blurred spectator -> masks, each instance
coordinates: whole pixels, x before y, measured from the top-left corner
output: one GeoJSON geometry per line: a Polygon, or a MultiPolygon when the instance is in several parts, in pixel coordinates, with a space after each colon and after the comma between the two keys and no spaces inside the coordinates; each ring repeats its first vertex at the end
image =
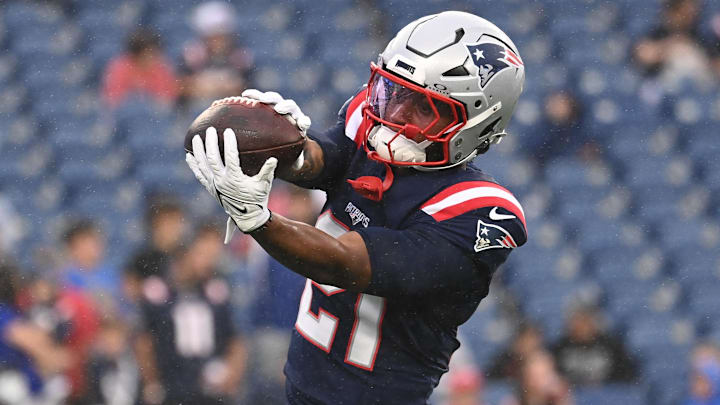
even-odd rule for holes
{"type": "Polygon", "coordinates": [[[15,246],[22,236],[22,228],[21,217],[17,214],[12,205],[11,202],[0,193],[0,229],[3,229],[0,233],[0,258],[2,258],[5,253],[14,251],[15,246]]]}
{"type": "Polygon", "coordinates": [[[120,293],[119,289],[120,283],[119,275],[116,270],[104,263],[106,247],[104,236],[96,223],[88,219],[81,219],[70,224],[66,230],[64,236],[67,262],[60,271],[60,282],[63,287],[83,291],[91,295],[103,309],[112,310],[120,293]]]}
{"type": "Polygon", "coordinates": [[[446,402],[447,405],[483,405],[482,392],[484,384],[483,376],[475,368],[469,367],[455,371],[450,378],[449,385],[448,398],[446,402]]]}
{"type": "Polygon", "coordinates": [[[230,287],[227,282],[218,276],[217,268],[223,247],[222,238],[217,225],[209,224],[200,228],[186,247],[181,247],[174,259],[166,281],[155,275],[146,279],[143,285],[143,331],[139,337],[136,347],[143,383],[142,395],[145,402],[151,404],[219,404],[236,400],[244,375],[246,360],[245,344],[233,325],[230,303],[230,287]]]}
{"type": "Polygon", "coordinates": [[[444,374],[430,399],[432,403],[441,403],[447,405],[479,405],[483,404],[482,399],[484,388],[484,378],[475,361],[475,355],[473,351],[473,346],[466,344],[467,340],[461,330],[457,337],[460,342],[460,346],[453,354],[448,365],[448,372],[444,374]],[[437,396],[438,400],[434,401],[437,396]]]}
{"type": "Polygon", "coordinates": [[[720,351],[714,344],[702,343],[694,349],[691,360],[691,369],[689,393],[689,398],[682,404],[687,405],[720,405],[720,351]]]}
{"type": "Polygon", "coordinates": [[[66,249],[66,262],[59,272],[60,294],[57,305],[61,313],[66,315],[71,325],[67,340],[67,344],[73,355],[75,361],[68,373],[72,387],[72,399],[79,400],[85,395],[86,385],[85,371],[89,354],[98,331],[101,314],[107,311],[113,311],[119,294],[119,280],[115,271],[103,264],[105,249],[104,239],[97,225],[87,218],[70,223],[64,234],[64,241],[66,249]]]}
{"type": "Polygon", "coordinates": [[[699,17],[700,5],[697,0],[665,0],[663,6],[662,19],[659,25],[635,45],[633,52],[635,61],[648,77],[658,77],[661,83],[672,86],[687,80],[695,82],[698,87],[706,86],[713,81],[710,65],[705,44],[699,32],[699,17]]]}
{"type": "Polygon", "coordinates": [[[521,324],[512,340],[510,346],[493,360],[486,374],[487,378],[504,379],[518,379],[520,367],[523,361],[531,354],[539,350],[543,350],[544,346],[542,333],[538,327],[529,323],[521,324]]]}
{"type": "Polygon", "coordinates": [[[250,50],[241,44],[235,32],[236,24],[235,10],[230,3],[217,1],[213,1],[202,4],[195,9],[191,18],[192,24],[200,38],[189,43],[185,48],[183,55],[184,95],[191,108],[198,105],[204,108],[214,100],[225,97],[239,95],[248,85],[250,72],[253,66],[253,58],[250,50]]]}
{"type": "Polygon", "coordinates": [[[27,283],[18,296],[18,305],[27,319],[42,329],[52,337],[58,343],[62,344],[67,342],[72,326],[70,314],[63,312],[59,304],[61,295],[56,280],[48,273],[30,274],[26,279],[27,283]]]}
{"type": "Polygon", "coordinates": [[[170,263],[170,256],[178,247],[186,232],[185,214],[183,208],[175,198],[165,195],[160,195],[150,199],[145,217],[145,222],[149,232],[149,240],[135,252],[126,265],[123,277],[123,283],[126,314],[131,322],[136,322],[140,311],[138,307],[141,297],[142,282],[149,277],[154,276],[165,277],[170,263]]]}
{"type": "Polygon", "coordinates": [[[568,320],[566,334],[551,348],[554,354],[561,372],[573,385],[596,385],[614,382],[633,382],[636,377],[636,367],[635,362],[628,353],[620,340],[603,332],[601,328],[600,315],[595,307],[583,306],[573,310],[568,320]]]}
{"type": "Polygon", "coordinates": [[[126,53],[118,56],[109,62],[105,73],[102,93],[105,100],[111,107],[116,107],[123,103],[129,96],[134,95],[148,96],[161,105],[170,107],[175,101],[179,93],[177,79],[171,66],[163,54],[159,37],[155,32],[141,28],[132,33],[127,40],[126,53]]]}
{"type": "Polygon", "coordinates": [[[598,148],[587,134],[583,127],[583,111],[581,103],[569,89],[563,89],[552,92],[545,97],[544,102],[542,119],[539,132],[542,136],[536,136],[522,145],[525,155],[533,158],[540,164],[550,161],[559,156],[577,155],[586,160],[592,160],[596,158],[598,148]]]}
{"type": "Polygon", "coordinates": [[[574,404],[570,388],[566,381],[558,374],[552,357],[548,352],[540,350],[528,355],[523,361],[519,371],[520,377],[514,400],[508,401],[508,405],[570,405],[574,404]]]}
{"type": "Polygon", "coordinates": [[[57,403],[50,400],[53,396],[58,400],[60,395],[49,392],[44,386],[45,380],[69,367],[72,360],[68,352],[54,342],[48,333],[23,317],[16,304],[18,299],[19,283],[18,269],[5,260],[0,263],[0,381],[3,388],[0,392],[0,403],[12,405],[28,404],[42,396],[47,403],[57,403]]]}
{"type": "Polygon", "coordinates": [[[89,361],[87,374],[89,379],[87,395],[84,400],[90,404],[135,405],[139,400],[139,373],[134,355],[129,344],[129,331],[127,326],[117,318],[109,317],[103,321],[89,361]]]}
{"type": "Polygon", "coordinates": [[[710,52],[712,59],[712,66],[718,80],[720,80],[720,13],[716,13],[710,20],[710,36],[709,40],[710,48],[710,52]]]}

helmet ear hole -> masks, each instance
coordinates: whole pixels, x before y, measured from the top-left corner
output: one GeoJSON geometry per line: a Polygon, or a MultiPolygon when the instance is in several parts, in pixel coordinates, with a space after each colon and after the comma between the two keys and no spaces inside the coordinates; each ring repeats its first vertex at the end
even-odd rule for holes
{"type": "Polygon", "coordinates": [[[479,155],[483,154],[487,152],[490,146],[490,143],[487,139],[480,144],[476,150],[478,155],[479,155]]]}
{"type": "Polygon", "coordinates": [[[491,143],[492,134],[496,133],[495,127],[501,119],[501,117],[499,117],[484,128],[478,136],[478,140],[481,140],[481,142],[477,149],[478,154],[482,154],[488,151],[491,143]]]}
{"type": "Polygon", "coordinates": [[[477,110],[477,108],[481,108],[483,103],[482,104],[482,100],[476,100],[474,104],[474,106],[477,110]]]}

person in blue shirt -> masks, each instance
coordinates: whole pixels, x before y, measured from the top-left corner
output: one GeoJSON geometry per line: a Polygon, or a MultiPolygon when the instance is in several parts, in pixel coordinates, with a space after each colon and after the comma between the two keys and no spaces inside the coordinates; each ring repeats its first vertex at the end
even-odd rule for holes
{"type": "Polygon", "coordinates": [[[121,279],[116,269],[105,262],[106,244],[101,228],[93,220],[85,218],[73,221],[67,226],[63,235],[63,241],[66,247],[67,261],[64,267],[60,269],[59,279],[62,287],[85,292],[100,304],[108,305],[112,308],[119,300],[120,296],[121,279]]]}
{"type": "MultiPolygon", "coordinates": [[[[401,30],[372,65],[369,83],[343,105],[336,125],[323,133],[310,132],[302,155],[291,169],[278,172],[279,177],[302,187],[324,190],[328,199],[315,227],[272,214],[266,207],[278,160],[269,158],[256,176],[245,176],[239,162],[236,136],[231,128],[212,128],[193,138],[193,149],[185,158],[199,182],[218,200],[229,216],[226,241],[237,228],[253,237],[272,257],[306,279],[285,368],[287,401],[291,404],[426,404],[458,345],[457,328],[469,318],[488,292],[491,277],[513,250],[527,241],[524,211],[516,198],[490,176],[469,163],[501,140],[524,84],[524,66],[514,42],[491,22],[469,13],[450,11],[420,18],[401,30]],[[224,162],[220,155],[218,130],[223,132],[224,162]]],[[[223,102],[265,103],[286,116],[306,133],[311,121],[292,100],[285,100],[278,93],[246,90],[241,97],[229,98],[223,102]]]]}

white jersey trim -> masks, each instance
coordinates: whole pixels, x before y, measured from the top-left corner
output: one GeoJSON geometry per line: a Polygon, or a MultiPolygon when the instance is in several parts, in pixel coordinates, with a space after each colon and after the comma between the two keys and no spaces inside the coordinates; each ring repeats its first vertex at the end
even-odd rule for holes
{"type": "Polygon", "coordinates": [[[464,203],[464,202],[478,198],[489,197],[501,198],[513,204],[522,214],[524,217],[524,212],[520,203],[512,194],[504,190],[494,187],[475,187],[458,192],[451,195],[436,203],[423,207],[422,210],[429,215],[432,215],[442,210],[452,206],[464,203]]]}

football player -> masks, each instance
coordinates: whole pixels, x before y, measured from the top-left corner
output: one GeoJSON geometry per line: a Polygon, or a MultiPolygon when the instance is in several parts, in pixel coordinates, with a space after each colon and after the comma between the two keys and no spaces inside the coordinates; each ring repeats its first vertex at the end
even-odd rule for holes
{"type": "MultiPolygon", "coordinates": [[[[217,198],[229,215],[229,235],[236,227],[248,234],[288,268],[307,277],[285,369],[288,402],[292,404],[425,404],[459,345],[456,337],[457,327],[468,319],[488,292],[491,276],[514,249],[526,242],[525,216],[516,197],[485,173],[467,164],[502,139],[524,83],[524,66],[516,47],[504,32],[485,19],[463,12],[450,11],[420,18],[401,30],[372,65],[369,83],[342,107],[337,125],[323,133],[311,133],[295,169],[277,175],[300,186],[325,190],[328,200],[314,228],[273,214],[266,207],[277,161],[271,157],[256,176],[245,176],[239,166],[236,139],[230,128],[207,129],[205,142],[197,135],[186,160],[200,182],[217,198]],[[225,164],[219,155],[217,130],[223,133],[225,164]]],[[[306,132],[311,122],[292,100],[284,100],[278,93],[249,90],[242,95],[271,105],[306,132]]]]}

